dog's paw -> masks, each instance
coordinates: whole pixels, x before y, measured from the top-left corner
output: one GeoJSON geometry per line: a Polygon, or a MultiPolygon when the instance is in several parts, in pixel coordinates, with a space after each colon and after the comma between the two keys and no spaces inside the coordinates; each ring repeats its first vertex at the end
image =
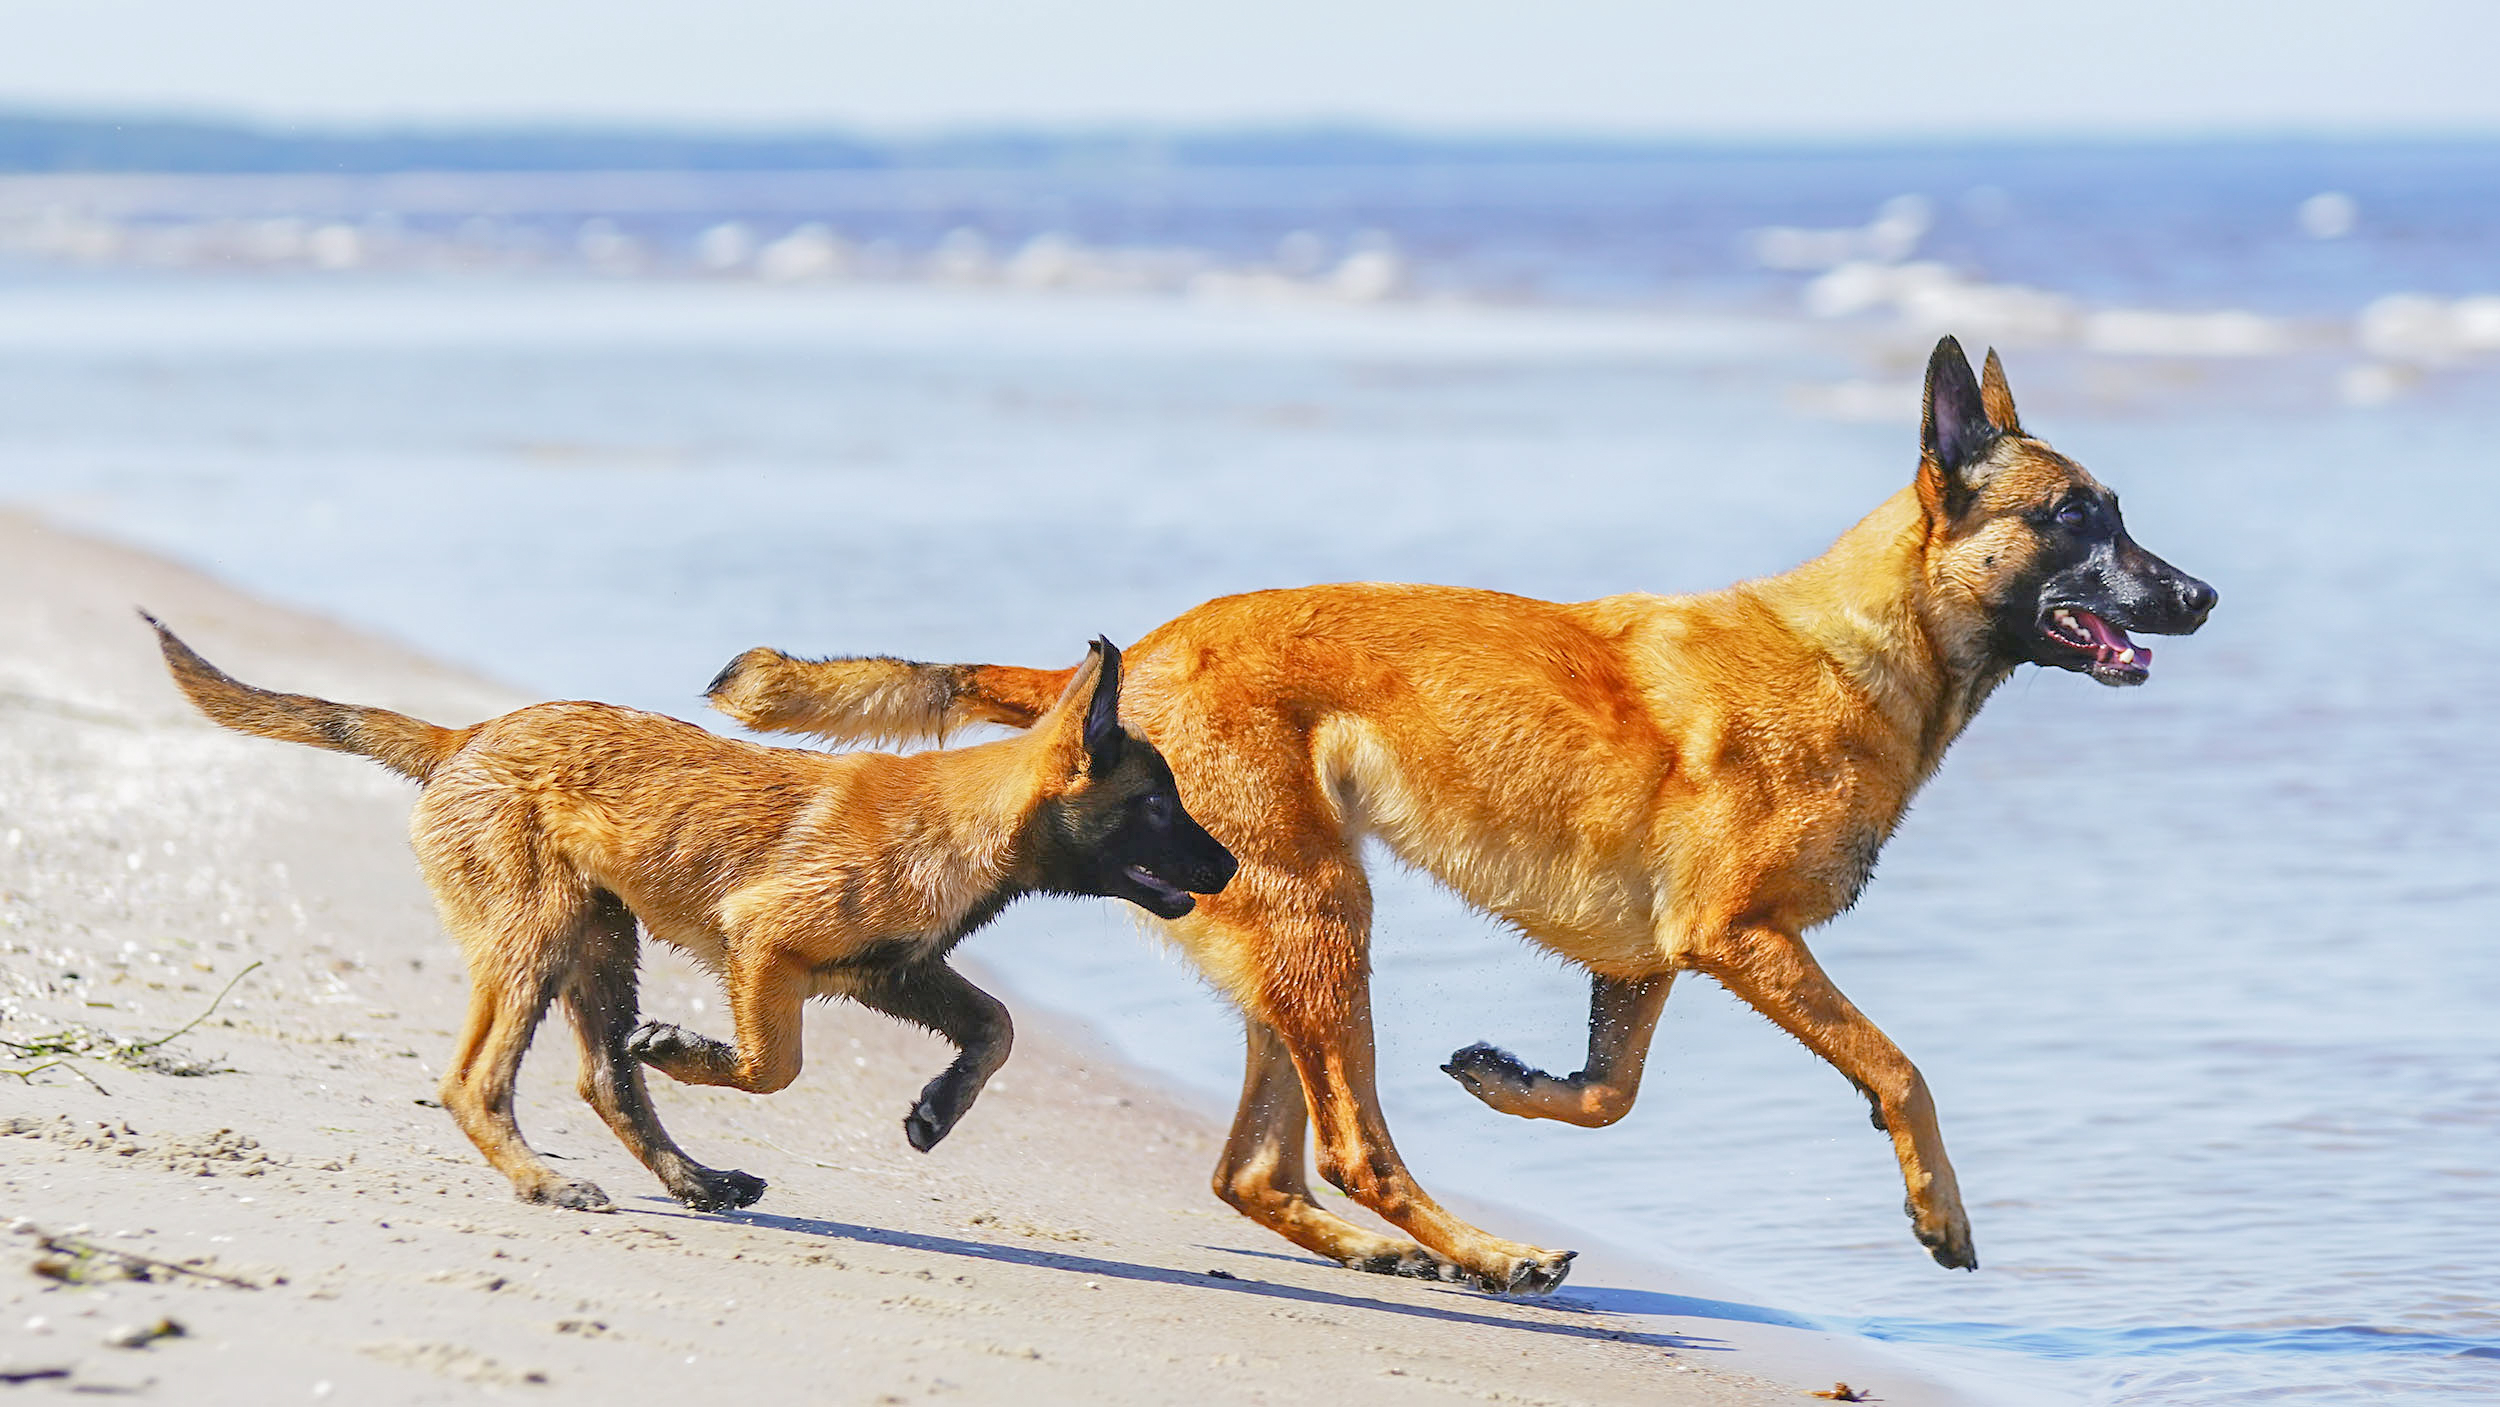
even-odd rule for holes
{"type": "Polygon", "coordinates": [[[1361,1272],[1452,1283],[1463,1281],[1466,1275],[1458,1265],[1419,1245],[1407,1244],[1399,1248],[1345,1259],[1340,1264],[1361,1272]]]}
{"type": "Polygon", "coordinates": [[[903,1122],[908,1142],[915,1150],[926,1153],[936,1146],[951,1130],[954,1120],[924,1100],[907,1113],[903,1122]]]}
{"type": "Polygon", "coordinates": [[[681,1053],[691,1041],[702,1039],[671,1023],[648,1021],[638,1026],[628,1038],[625,1049],[628,1056],[643,1063],[652,1063],[681,1053]]]}
{"type": "Polygon", "coordinates": [[[675,1198],[690,1209],[702,1211],[732,1210],[750,1206],[760,1198],[769,1185],[766,1180],[738,1170],[697,1168],[668,1189],[675,1198]]]}
{"type": "Polygon", "coordinates": [[[1523,1259],[1511,1268],[1505,1283],[1497,1292],[1518,1295],[1549,1294],[1565,1280],[1578,1251],[1557,1251],[1523,1259]]]}
{"type": "Polygon", "coordinates": [[[1975,1246],[1967,1221],[1957,1203],[1947,1211],[1931,1215],[1923,1215],[1915,1200],[1905,1200],[1905,1210],[1912,1220],[1915,1236],[1939,1265],[1945,1268],[1975,1271],[1978,1267],[1975,1246]]]}
{"type": "Polygon", "coordinates": [[[681,1079],[680,1072],[702,1063],[717,1063],[725,1058],[734,1064],[734,1048],[724,1043],[669,1023],[645,1022],[626,1040],[625,1052],[629,1058],[681,1079]]]}
{"type": "Polygon", "coordinates": [[[903,1120],[907,1140],[915,1150],[926,1153],[947,1136],[970,1106],[971,1098],[962,1093],[961,1083],[948,1072],[930,1081],[903,1120]]]}
{"type": "Polygon", "coordinates": [[[1494,1103],[1499,1096],[1526,1094],[1539,1073],[1506,1051],[1487,1043],[1479,1042],[1455,1052],[1441,1069],[1459,1083],[1468,1093],[1488,1103],[1494,1103]]]}
{"type": "Polygon", "coordinates": [[[611,1206],[610,1198],[598,1185],[585,1180],[560,1177],[548,1177],[516,1188],[516,1195],[523,1202],[583,1211],[605,1210],[611,1206]]]}

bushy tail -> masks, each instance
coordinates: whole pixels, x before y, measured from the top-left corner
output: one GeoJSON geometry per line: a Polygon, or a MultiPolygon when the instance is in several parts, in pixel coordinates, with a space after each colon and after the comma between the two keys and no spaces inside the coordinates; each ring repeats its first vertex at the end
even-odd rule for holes
{"type": "Polygon", "coordinates": [[[734,659],[711,683],[706,695],[715,708],[756,731],[811,734],[831,741],[889,743],[947,739],[956,730],[981,722],[1028,728],[1057,701],[1077,669],[1040,670],[998,665],[929,664],[886,657],[803,660],[761,646],[734,659]]]}
{"type": "Polygon", "coordinates": [[[155,630],[172,677],[188,699],[211,720],[238,731],[367,757],[422,783],[476,731],[446,729],[386,710],[341,704],[307,696],[270,692],[236,681],[199,656],[152,615],[139,613],[155,630]]]}

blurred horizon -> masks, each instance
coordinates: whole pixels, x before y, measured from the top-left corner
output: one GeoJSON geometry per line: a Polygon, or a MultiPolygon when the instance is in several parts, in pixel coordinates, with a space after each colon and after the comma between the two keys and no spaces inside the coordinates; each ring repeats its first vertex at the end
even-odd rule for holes
{"type": "Polygon", "coordinates": [[[628,120],[605,117],[339,120],[266,118],[209,108],[81,107],[11,103],[0,96],[0,174],[214,174],[634,171],[789,171],[900,168],[1151,168],[1161,165],[1313,165],[1635,161],[1663,158],[1901,155],[1963,153],[2129,153],[2204,148],[2250,152],[2500,148],[2500,125],[2360,127],[2324,124],[2237,128],[1801,132],[1649,132],[1511,124],[1447,125],[1319,116],[1244,120],[967,121],[914,127],[834,121],[717,124],[673,119],[628,120]]]}

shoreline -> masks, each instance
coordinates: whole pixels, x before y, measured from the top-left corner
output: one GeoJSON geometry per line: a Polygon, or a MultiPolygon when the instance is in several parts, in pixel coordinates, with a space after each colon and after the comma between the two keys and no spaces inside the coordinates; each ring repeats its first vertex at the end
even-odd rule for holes
{"type": "MultiPolygon", "coordinates": [[[[1120,1066],[1077,1016],[1020,1005],[1017,1055],[952,1140],[924,1158],[893,1127],[914,1089],[942,1060],[939,1043],[852,1007],[811,1007],[802,1079],[774,1097],[660,1085],[662,1114],[695,1156],[761,1173],[775,1185],[755,1212],[703,1216],[671,1204],[573,1094],[570,1033],[551,1020],[522,1079],[521,1116],[539,1148],[577,1160],[619,1203],[604,1216],[521,1206],[428,1099],[467,985],[403,848],[409,788],[366,762],[230,735],[187,713],[127,607],[145,603],[243,678],[464,723],[526,701],[343,627],[247,598],[181,566],[0,514],[0,1021],[0,1036],[20,1043],[77,1026],[127,1041],[162,1038],[241,978],[213,1015],[153,1053],[222,1069],[187,1077],[86,1057],[0,1083],[4,1216],[87,1245],[217,1271],[257,1290],[175,1273],[160,1281],[2,1280],[0,1371],[64,1373],[25,1386],[210,1401],[452,1401],[487,1386],[554,1394],[829,1390],[837,1400],[1264,1401],[1354,1395],[1388,1401],[1764,1403],[1797,1401],[1842,1379],[1896,1405],[1979,1401],[1864,1340],[1783,1322],[1690,1275],[1591,1246],[1557,1296],[1517,1300],[1351,1273],[1315,1260],[1228,1211],[1204,1187],[1223,1128],[1170,1081],[1120,1066]],[[107,1334],[165,1317],[186,1332],[137,1349],[104,1346],[107,1334]]],[[[645,1010],[721,1019],[711,979],[659,947],[646,948],[645,1010]]],[[[0,1247],[31,1264],[35,1238],[9,1236],[0,1247]]],[[[1532,1217],[1467,1210],[1523,1231],[1532,1217]]]]}

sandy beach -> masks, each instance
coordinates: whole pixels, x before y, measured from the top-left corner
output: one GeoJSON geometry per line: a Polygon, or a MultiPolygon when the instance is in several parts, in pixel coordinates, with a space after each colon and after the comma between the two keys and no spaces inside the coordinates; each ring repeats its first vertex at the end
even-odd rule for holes
{"type": "MultiPolygon", "coordinates": [[[[223,733],[186,711],[129,608],[144,603],[241,678],[462,724],[528,701],[333,625],[257,602],[179,567],[0,514],[0,1039],[0,1218],[0,1376],[22,1394],[107,1391],[184,1403],[453,1401],[488,1392],[553,1400],[1108,1402],[1790,1403],[1842,1379],[1901,1407],[1971,1400],[1861,1341],[1797,1325],[1701,1280],[1626,1259],[1500,1208],[1470,1208],[1481,1221],[1585,1251],[1561,1294],[1523,1301],[1355,1274],[1311,1259],[1231,1214],[1206,1191],[1222,1117],[1107,1059],[1082,1030],[1007,993],[1020,1025],[1016,1057],[955,1135],[931,1156],[913,1153],[897,1127],[910,1096],[944,1060],[939,1043],[854,1007],[810,1010],[806,1074],[770,1098],[654,1083],[664,1119],[696,1157],[766,1176],[772,1188],[751,1213],[697,1215],[667,1200],[573,1093],[575,1042],[559,1021],[544,1027],[524,1081],[520,1115],[535,1144],[605,1186],[617,1209],[593,1215],[519,1205],[431,1100],[467,985],[405,852],[409,787],[368,763],[223,733]],[[161,1320],[180,1334],[122,1348],[161,1320]]],[[[669,952],[647,953],[644,1006],[700,1026],[726,1024],[712,982],[669,952]]]]}

